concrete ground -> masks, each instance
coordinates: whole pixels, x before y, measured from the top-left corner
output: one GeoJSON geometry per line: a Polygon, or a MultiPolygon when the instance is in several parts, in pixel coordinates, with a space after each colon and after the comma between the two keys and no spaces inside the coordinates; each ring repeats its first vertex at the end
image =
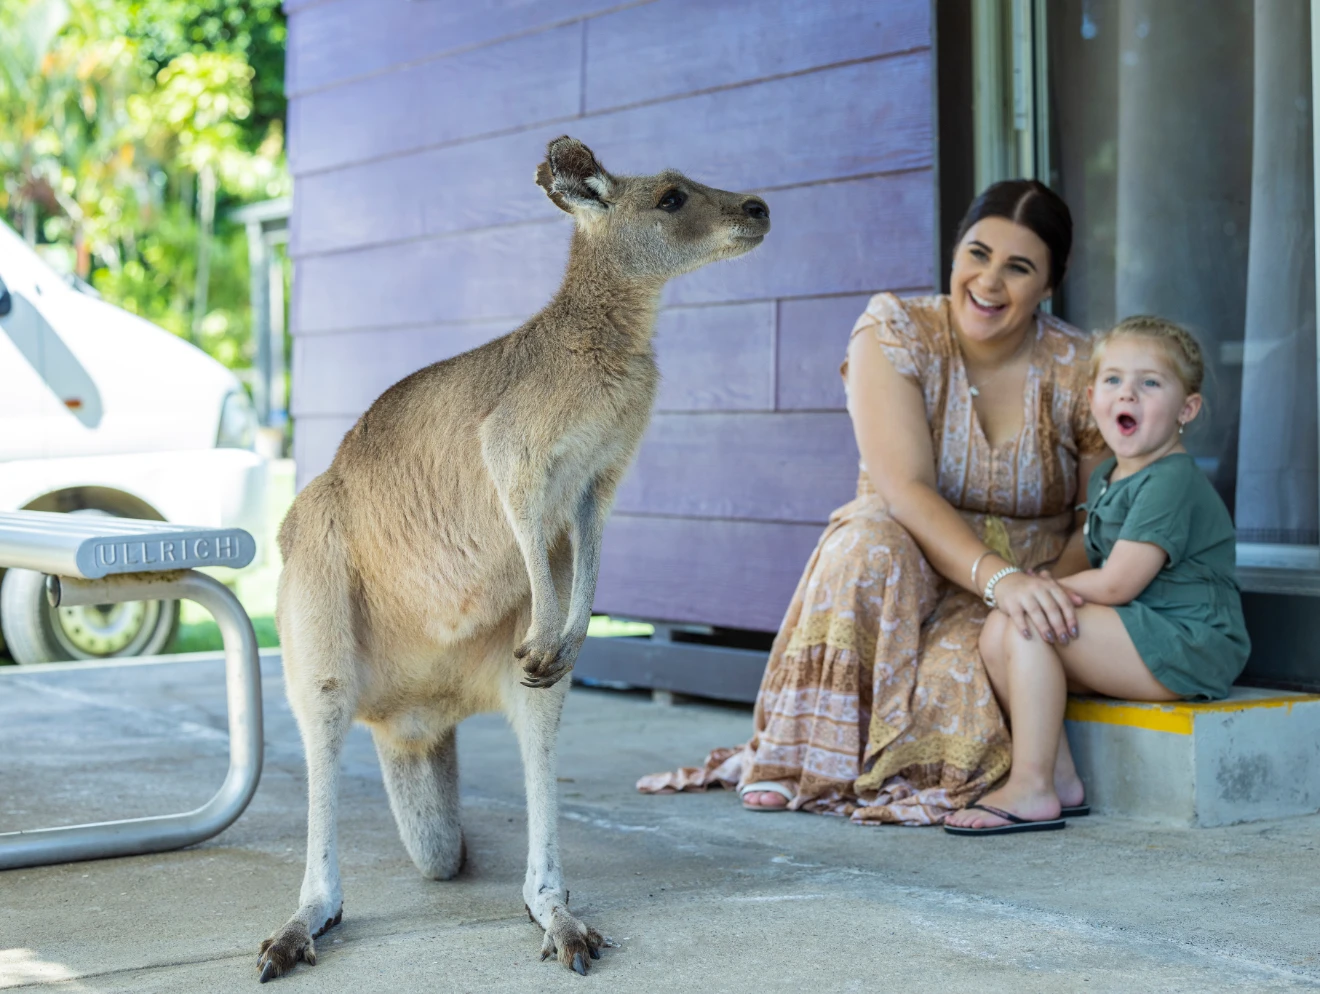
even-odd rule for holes
{"type": "MultiPolygon", "coordinates": [[[[864,828],[820,816],[744,812],[730,793],[647,798],[632,791],[638,774],[697,761],[709,747],[739,742],[749,732],[749,711],[710,705],[659,706],[639,694],[579,689],[570,694],[560,745],[563,852],[574,912],[617,941],[584,979],[538,957],[540,934],[521,907],[525,821],[516,744],[500,716],[478,716],[461,726],[460,745],[469,865],[452,883],[426,882],[414,871],[394,831],[369,735],[355,728],[346,753],[342,820],[345,922],[318,942],[320,960],[262,990],[279,992],[537,991],[1040,991],[1270,991],[1320,988],[1320,817],[1205,830],[1171,830],[1104,816],[1075,820],[1063,832],[990,839],[953,838],[936,829],[864,828]]],[[[256,991],[256,944],[293,912],[302,873],[305,803],[301,749],[283,694],[276,655],[264,659],[267,760],[256,800],[234,826],[210,842],[175,853],[0,872],[0,988],[98,992],[256,991]]],[[[0,672],[0,831],[183,810],[204,802],[224,777],[227,745],[221,663],[195,660],[0,672]]]]}

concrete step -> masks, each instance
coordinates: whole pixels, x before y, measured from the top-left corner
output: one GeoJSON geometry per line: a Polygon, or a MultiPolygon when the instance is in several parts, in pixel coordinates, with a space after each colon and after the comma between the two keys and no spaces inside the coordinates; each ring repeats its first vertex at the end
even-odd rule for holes
{"type": "Polygon", "coordinates": [[[1320,696],[1235,686],[1229,699],[1217,702],[1156,704],[1087,697],[1071,697],[1066,710],[1066,730],[1075,759],[1094,810],[1178,826],[1209,827],[1320,812],[1320,696]]]}

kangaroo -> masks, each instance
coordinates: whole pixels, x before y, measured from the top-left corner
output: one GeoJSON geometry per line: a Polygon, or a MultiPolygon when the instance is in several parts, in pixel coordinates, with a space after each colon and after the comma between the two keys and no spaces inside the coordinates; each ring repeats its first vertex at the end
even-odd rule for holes
{"type": "Polygon", "coordinates": [[[512,333],[410,375],[383,393],[344,437],[330,467],[299,493],[279,531],[284,562],[276,609],[287,693],[305,747],[309,792],[307,864],[296,913],[259,947],[258,971],[261,983],[316,960],[314,939],[342,920],[342,894],[337,851],[338,777],[342,744],[354,719],[370,727],[401,841],[424,878],[445,880],[459,873],[465,854],[459,811],[456,725],[475,712],[503,710],[520,740],[528,807],[529,853],[522,896],[529,916],[545,930],[541,953],[584,975],[608,939],[570,914],[557,844],[556,738],[569,675],[588,630],[604,526],[617,487],[648,425],[658,380],[652,338],[661,290],[667,279],[757,247],[770,228],[768,207],[759,197],[712,189],[671,170],[651,176],[615,176],[604,170],[586,145],[565,135],[550,142],[535,180],[575,222],[566,274],[550,304],[512,333]]]}

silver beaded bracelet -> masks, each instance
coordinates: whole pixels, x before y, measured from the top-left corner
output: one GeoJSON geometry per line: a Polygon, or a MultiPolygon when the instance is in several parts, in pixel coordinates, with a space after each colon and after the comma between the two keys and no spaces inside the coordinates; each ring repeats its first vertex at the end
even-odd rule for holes
{"type": "Polygon", "coordinates": [[[989,608],[993,609],[997,606],[993,592],[998,582],[1010,574],[1022,572],[1017,566],[1007,566],[994,574],[986,584],[983,595],[983,601],[989,608]]]}
{"type": "Polygon", "coordinates": [[[985,550],[974,561],[971,568],[971,587],[974,591],[976,584],[976,579],[977,571],[982,561],[988,556],[994,554],[992,550],[985,550]]]}

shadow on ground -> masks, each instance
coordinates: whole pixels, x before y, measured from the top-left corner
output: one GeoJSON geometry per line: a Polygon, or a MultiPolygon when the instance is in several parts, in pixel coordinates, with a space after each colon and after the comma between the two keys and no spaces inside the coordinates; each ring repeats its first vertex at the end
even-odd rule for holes
{"type": "MultiPolygon", "coordinates": [[[[394,831],[369,736],[355,728],[345,754],[342,823],[345,923],[318,942],[319,961],[262,990],[277,992],[524,991],[853,991],[1274,991],[1320,987],[1318,817],[1207,830],[1170,830],[1102,816],[1076,820],[1065,832],[994,839],[955,839],[933,829],[863,828],[825,817],[744,812],[730,793],[646,798],[632,791],[639,774],[699,760],[708,747],[738,743],[750,728],[748,710],[707,705],[660,707],[641,695],[578,688],[570,695],[561,741],[563,855],[574,911],[618,942],[584,979],[538,957],[540,934],[521,908],[526,825],[516,742],[500,716],[478,716],[461,726],[460,749],[469,865],[455,882],[427,883],[414,871],[394,831]]],[[[301,749],[282,691],[277,654],[263,662],[267,751],[263,779],[253,804],[232,828],[208,843],[175,853],[0,872],[0,988],[50,987],[69,992],[255,991],[256,944],[294,910],[302,873],[305,793],[301,749]]],[[[94,668],[9,668],[0,675],[0,831],[178,811],[204,803],[225,776],[227,749],[222,666],[215,658],[94,668]]]]}

